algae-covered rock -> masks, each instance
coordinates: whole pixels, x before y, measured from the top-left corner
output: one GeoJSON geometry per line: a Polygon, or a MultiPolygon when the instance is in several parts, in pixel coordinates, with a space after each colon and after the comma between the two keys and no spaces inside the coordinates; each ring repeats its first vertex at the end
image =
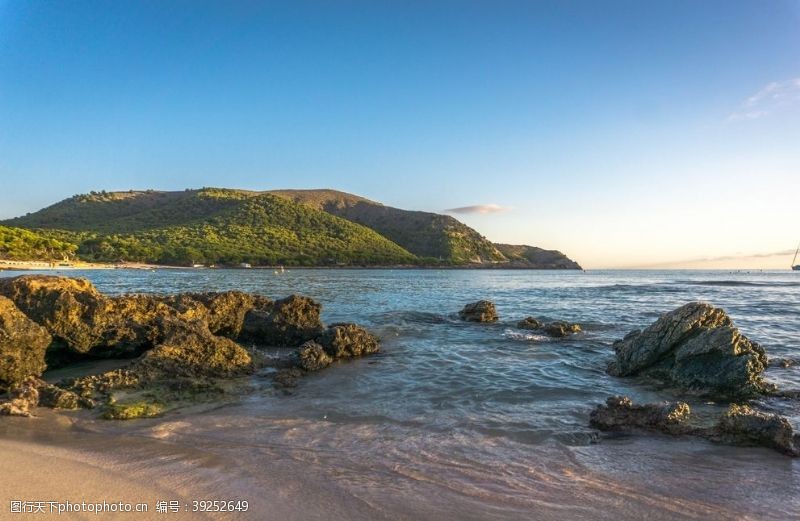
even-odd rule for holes
{"type": "Polygon", "coordinates": [[[637,429],[657,431],[672,434],[684,434],[690,431],[688,423],[691,412],[689,406],[683,402],[636,405],[627,397],[615,396],[607,399],[606,403],[596,407],[590,415],[590,424],[598,429],[616,431],[628,431],[637,429]]]}
{"type": "Polygon", "coordinates": [[[465,321],[486,323],[498,321],[498,316],[495,305],[493,302],[486,300],[482,300],[468,304],[459,312],[459,317],[465,321]]]}
{"type": "Polygon", "coordinates": [[[38,388],[40,380],[35,377],[28,377],[19,384],[9,391],[9,401],[0,404],[0,416],[11,416],[28,417],[32,416],[32,409],[38,406],[40,397],[38,388]]]}
{"type": "Polygon", "coordinates": [[[7,391],[23,382],[25,378],[31,375],[41,375],[45,368],[45,352],[52,339],[47,330],[34,322],[22,313],[10,299],[0,296],[0,393],[7,391]]]}
{"type": "Polygon", "coordinates": [[[83,355],[114,357],[126,356],[133,357],[160,342],[158,325],[163,319],[200,320],[205,322],[212,333],[236,337],[241,331],[245,316],[252,308],[269,309],[271,302],[267,299],[237,291],[200,293],[188,293],[175,296],[142,295],[104,296],[87,280],[52,276],[28,275],[0,281],[0,294],[9,298],[30,318],[44,327],[71,352],[83,355]]]}
{"type": "Polygon", "coordinates": [[[117,318],[106,314],[107,298],[100,294],[88,280],[39,275],[27,275],[8,279],[0,280],[0,294],[12,300],[21,311],[31,319],[43,326],[55,337],[77,352],[84,353],[103,342],[101,332],[106,322],[116,322],[117,318]]]}
{"type": "Polygon", "coordinates": [[[266,298],[237,291],[229,291],[225,292],[187,293],[164,298],[163,302],[176,311],[176,317],[186,321],[201,320],[207,323],[209,330],[214,334],[235,338],[240,335],[244,322],[246,314],[254,308],[268,312],[272,306],[272,302],[266,298]]]}
{"type": "Polygon", "coordinates": [[[262,345],[273,346],[285,346],[292,347],[300,345],[319,336],[323,329],[323,325],[320,318],[321,305],[310,298],[296,295],[292,295],[284,299],[276,301],[271,309],[252,309],[246,314],[240,338],[249,341],[262,345]]]}
{"type": "Polygon", "coordinates": [[[301,346],[294,354],[293,359],[294,365],[306,371],[318,371],[328,366],[333,362],[333,358],[326,352],[323,346],[313,341],[308,341],[301,346]]]}
{"type": "Polygon", "coordinates": [[[732,404],[716,425],[712,436],[723,442],[730,444],[763,446],[772,448],[782,453],[793,456],[800,456],[800,434],[795,434],[791,424],[787,419],[778,415],[758,411],[746,405],[732,404]]]}
{"type": "Polygon", "coordinates": [[[379,341],[377,337],[362,327],[351,323],[331,324],[318,341],[324,348],[327,353],[334,358],[357,357],[375,353],[379,351],[379,341]]]}
{"type": "Polygon", "coordinates": [[[80,397],[75,392],[63,389],[54,385],[45,384],[39,387],[39,394],[40,396],[39,405],[56,409],[61,409],[70,410],[79,408],[81,405],[80,397]]]}
{"type": "Polygon", "coordinates": [[[762,347],[748,339],[735,328],[729,316],[722,310],[705,303],[690,303],[664,315],[645,330],[631,332],[622,340],[615,342],[616,359],[608,366],[608,373],[617,376],[628,376],[641,374],[661,379],[680,387],[725,396],[750,396],[770,390],[770,386],[763,381],[762,375],[767,363],[767,357],[762,347]]]}
{"type": "Polygon", "coordinates": [[[161,324],[163,342],[144,354],[131,368],[134,373],[152,379],[162,378],[166,376],[197,377],[214,377],[223,378],[245,374],[250,370],[252,360],[248,352],[240,345],[227,338],[213,335],[209,330],[205,322],[198,320],[188,322],[172,319],[166,319],[161,324]]]}
{"type": "Polygon", "coordinates": [[[162,414],[164,410],[164,405],[157,402],[138,401],[130,403],[117,403],[109,404],[107,408],[103,414],[103,418],[117,420],[126,420],[142,418],[149,418],[158,416],[162,414]]]}

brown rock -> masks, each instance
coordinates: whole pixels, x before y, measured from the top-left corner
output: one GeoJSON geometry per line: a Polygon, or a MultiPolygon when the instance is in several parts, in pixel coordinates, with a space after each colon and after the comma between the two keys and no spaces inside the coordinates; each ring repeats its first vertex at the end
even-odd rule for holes
{"type": "Polygon", "coordinates": [[[298,346],[309,340],[313,340],[322,333],[323,327],[320,317],[321,306],[311,298],[293,295],[284,299],[276,301],[271,310],[261,309],[250,310],[245,316],[240,339],[268,346],[284,346],[291,347],[298,346]]]}
{"type": "Polygon", "coordinates": [[[379,352],[379,341],[377,337],[362,327],[355,324],[345,323],[331,325],[320,338],[319,342],[330,356],[334,358],[357,357],[379,352]]]}
{"type": "Polygon", "coordinates": [[[45,360],[45,352],[52,340],[46,329],[38,325],[23,314],[12,301],[5,297],[0,296],[0,392],[4,392],[22,383],[24,379],[30,375],[40,376],[46,367],[45,360]]]}
{"type": "Polygon", "coordinates": [[[487,323],[492,322],[496,322],[498,318],[495,305],[493,302],[486,300],[481,300],[467,305],[459,312],[460,318],[465,321],[487,323]]]}

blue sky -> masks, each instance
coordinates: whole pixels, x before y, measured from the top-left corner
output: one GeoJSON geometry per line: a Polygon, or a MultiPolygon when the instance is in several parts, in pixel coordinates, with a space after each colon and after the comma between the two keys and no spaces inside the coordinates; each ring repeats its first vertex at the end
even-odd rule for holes
{"type": "Polygon", "coordinates": [[[35,210],[73,194],[96,190],[222,186],[254,189],[331,187],[356,193],[399,207],[433,211],[496,204],[495,211],[454,214],[493,240],[558,248],[590,267],[647,266],[698,266],[784,267],[786,253],[800,237],[800,1],[642,2],[635,1],[487,2],[204,2],[198,1],[0,2],[0,218],[35,210]]]}

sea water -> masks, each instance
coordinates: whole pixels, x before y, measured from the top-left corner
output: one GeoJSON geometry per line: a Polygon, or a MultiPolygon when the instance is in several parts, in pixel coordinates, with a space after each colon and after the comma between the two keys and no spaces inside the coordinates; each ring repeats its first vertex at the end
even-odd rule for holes
{"type": "MultiPolygon", "coordinates": [[[[612,342],[686,302],[701,300],[725,309],[743,333],[763,346],[770,357],[795,361],[791,367],[770,367],[765,376],[784,390],[800,390],[800,271],[577,271],[293,269],[277,274],[270,270],[198,270],[129,270],[65,272],[68,276],[86,276],[106,293],[244,290],[278,298],[294,293],[308,295],[322,303],[325,322],[352,321],[369,327],[383,339],[381,354],[343,363],[306,377],[287,395],[266,385],[219,409],[127,423],[91,421],[76,424],[75,432],[91,433],[96,447],[117,447],[121,435],[130,441],[129,455],[140,465],[181,465],[211,489],[248,497],[263,514],[252,519],[699,519],[800,519],[800,462],[763,448],[730,448],[695,439],[653,435],[603,436],[587,424],[590,410],[611,395],[624,394],[638,403],[682,399],[695,408],[724,411],[725,406],[639,378],[614,378],[604,371],[613,356],[612,342]],[[581,323],[583,333],[556,340],[514,327],[525,316],[581,323]],[[466,303],[485,298],[495,302],[501,319],[495,324],[464,323],[456,315],[466,303]]],[[[760,403],[800,427],[800,404],[795,400],[770,400],[760,403]]]]}

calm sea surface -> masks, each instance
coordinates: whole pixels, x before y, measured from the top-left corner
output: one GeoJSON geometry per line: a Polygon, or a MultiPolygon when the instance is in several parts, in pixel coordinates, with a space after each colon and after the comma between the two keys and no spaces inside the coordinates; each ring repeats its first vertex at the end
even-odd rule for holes
{"type": "MultiPolygon", "coordinates": [[[[238,289],[278,298],[297,292],[321,301],[325,322],[355,321],[375,330],[383,339],[382,354],[337,366],[305,378],[289,396],[261,386],[239,402],[210,412],[123,424],[89,420],[81,428],[98,436],[132,436],[144,462],[155,452],[214,467],[219,474],[205,478],[276,508],[273,494],[281,496],[288,518],[487,519],[800,519],[800,463],[767,450],[722,447],[702,441],[654,436],[601,437],[587,425],[589,411],[608,396],[625,393],[637,401],[684,400],[697,409],[724,407],[643,381],[610,377],[603,371],[613,355],[612,342],[687,301],[702,300],[726,309],[742,332],[764,346],[769,356],[796,360],[793,368],[770,367],[766,376],[782,388],[800,390],[800,272],[652,271],[612,271],[310,270],[292,269],[278,276],[270,270],[193,270],[64,272],[69,276],[87,276],[105,293],[204,291],[238,289]],[[551,339],[515,329],[514,323],[528,315],[579,322],[585,331],[569,339],[551,339]],[[486,298],[496,302],[501,321],[491,325],[462,323],[455,316],[464,303],[486,298]]],[[[770,400],[761,404],[788,417],[800,427],[800,404],[790,400],[770,400]]]]}

